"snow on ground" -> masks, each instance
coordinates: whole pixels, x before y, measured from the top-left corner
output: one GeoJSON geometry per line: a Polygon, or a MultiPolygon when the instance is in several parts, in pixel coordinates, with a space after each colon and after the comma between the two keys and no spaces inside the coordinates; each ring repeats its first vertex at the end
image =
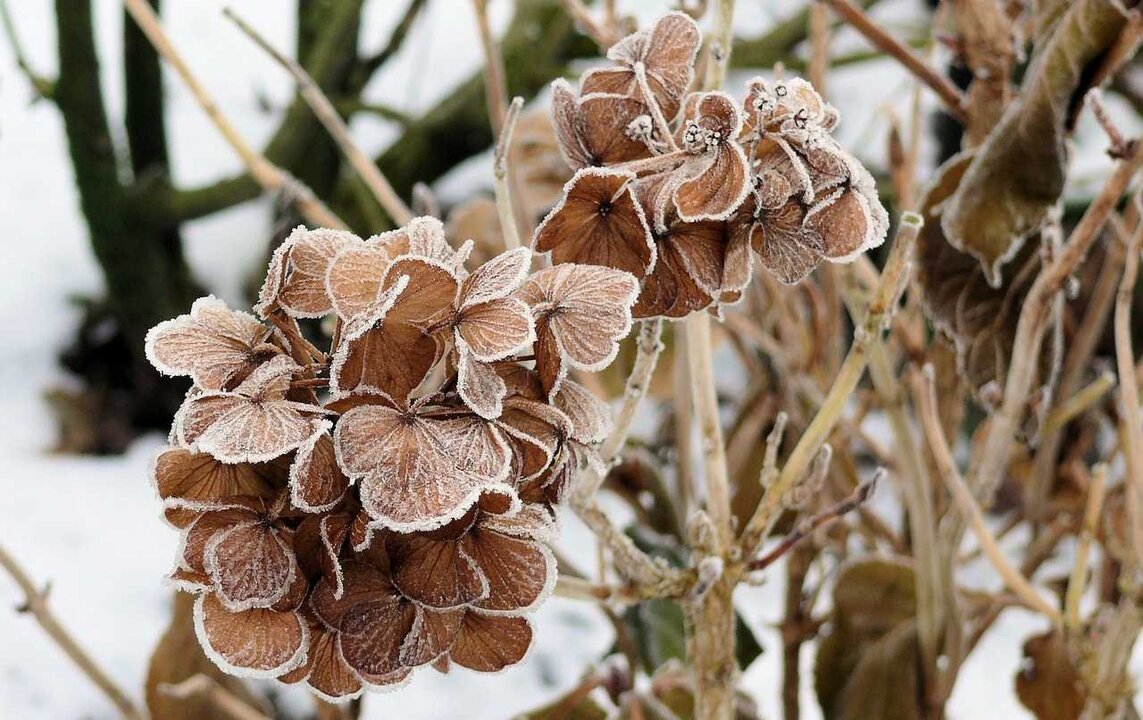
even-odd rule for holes
{"type": "MultiPolygon", "coordinates": [[[[100,293],[101,277],[87,245],[58,114],[46,103],[33,104],[5,43],[0,60],[0,219],[7,230],[0,242],[0,327],[7,328],[0,365],[0,541],[39,582],[52,582],[51,602],[60,619],[124,687],[138,698],[150,649],[166,625],[170,591],[160,582],[173,556],[177,536],[158,519],[158,503],[146,478],[148,462],[163,438],[144,437],[123,458],[76,458],[49,454],[55,428],[41,397],[46,388],[68,382],[53,360],[79,319],[68,297],[100,293]]],[[[610,628],[599,613],[585,605],[553,598],[537,615],[537,647],[524,665],[493,678],[460,671],[444,676],[425,671],[399,693],[368,698],[366,717],[500,719],[534,706],[574,684],[585,667],[611,644],[610,628]]],[[[287,104],[292,90],[285,76],[220,17],[223,0],[168,3],[168,29],[194,69],[247,139],[258,144],[271,134],[280,112],[260,110],[256,97],[264,96],[275,109],[287,104]]],[[[29,619],[9,611],[21,598],[7,577],[0,582],[0,716],[28,720],[67,720],[115,718],[114,710],[29,619]]],[[[415,112],[430,106],[477,66],[480,57],[466,0],[432,0],[402,53],[369,85],[369,98],[415,112]]],[[[268,203],[260,200],[187,227],[187,256],[213,292],[235,303],[268,230],[268,203]]],[[[950,715],[954,720],[984,717],[1027,718],[1010,691],[1023,639],[1043,625],[1023,612],[1007,612],[966,667],[955,692],[950,715]]],[[[843,111],[842,139],[870,163],[884,162],[884,129],[876,114],[888,106],[906,118],[910,83],[896,67],[885,63],[831,75],[830,97],[843,111]]],[[[179,183],[197,184],[237,171],[240,165],[177,81],[168,80],[174,172],[179,183]]],[[[780,662],[776,625],[781,616],[782,572],[777,567],[770,584],[740,592],[739,607],[768,650],[745,674],[745,684],[769,717],[777,717],[780,662]]],[[[50,2],[9,3],[32,65],[49,76],[54,70],[55,37],[50,2]]],[[[104,80],[111,115],[122,116],[121,64],[117,51],[123,21],[116,0],[94,0],[104,80]]],[[[234,6],[275,44],[289,48],[293,26],[289,3],[249,2],[234,6]]],[[[362,44],[374,49],[384,38],[404,3],[369,2],[362,44]]],[[[736,20],[741,32],[759,32],[785,12],[785,3],[741,2],[736,20]]],[[[594,555],[588,531],[569,517],[561,547],[580,566],[591,567],[594,555]]],[[[443,193],[458,197],[489,181],[489,163],[473,161],[458,178],[441,182],[443,193]]],[[[379,121],[361,118],[352,128],[365,149],[378,150],[395,138],[393,128],[379,121]]],[[[914,0],[885,0],[877,13],[896,27],[907,27],[914,0]]],[[[806,720],[821,717],[812,693],[812,646],[807,646],[803,695],[806,720]]],[[[667,6],[664,0],[630,0],[622,4],[647,20],[667,6]]],[[[1097,176],[1107,168],[1097,152],[1084,154],[1084,175],[1097,176]]],[[[506,0],[492,2],[492,25],[503,28],[511,8],[506,0]]],[[[1090,123],[1081,127],[1081,145],[1102,142],[1090,123]]],[[[837,48],[852,49],[860,40],[847,30],[837,38],[837,48]]],[[[288,704],[304,712],[306,698],[291,690],[288,704]]]]}

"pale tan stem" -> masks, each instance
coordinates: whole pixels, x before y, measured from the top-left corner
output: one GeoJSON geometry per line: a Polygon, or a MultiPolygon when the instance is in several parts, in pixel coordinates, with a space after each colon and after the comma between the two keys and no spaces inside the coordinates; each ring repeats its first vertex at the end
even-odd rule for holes
{"type": "Polygon", "coordinates": [[[506,248],[513,249],[520,246],[520,236],[531,234],[531,222],[520,203],[511,201],[511,195],[520,195],[521,187],[516,168],[508,164],[508,157],[511,147],[511,135],[523,103],[521,98],[514,99],[511,104],[520,103],[520,107],[513,110],[508,100],[508,90],[502,54],[498,43],[492,32],[487,11],[488,0],[473,0],[483,55],[483,73],[486,103],[493,135],[498,138],[495,153],[494,171],[498,212],[506,248]]]}
{"type": "Polygon", "coordinates": [[[1062,624],[1062,617],[1056,609],[1039,595],[1027,579],[1008,561],[988,527],[980,507],[957,469],[941,426],[937,405],[935,382],[931,366],[926,366],[920,376],[914,376],[914,394],[918,402],[922,426],[938,470],[958,509],[966,519],[983,553],[1001,577],[1005,585],[1024,605],[1041,613],[1057,626],[1062,624]]]}
{"type": "Polygon", "coordinates": [[[485,95],[493,136],[502,136],[508,110],[508,103],[505,74],[503,60],[492,32],[487,11],[488,0],[472,0],[484,58],[484,81],[485,95]]]}
{"type": "Polygon", "coordinates": [[[1051,410],[1045,418],[1043,429],[1043,434],[1054,433],[1060,430],[1067,424],[1100,402],[1108,392],[1116,386],[1116,375],[1106,370],[1099,377],[1051,410]]]}
{"type": "Polygon", "coordinates": [[[1083,260],[1143,162],[1143,143],[1131,143],[1131,153],[1119,163],[1101,191],[1091,203],[1052,263],[1044,268],[1034,282],[1025,300],[1019,317],[1001,406],[992,416],[974,468],[970,468],[968,479],[975,495],[987,505],[1002,481],[1008,465],[1011,443],[1020,422],[1040,361],[1040,354],[1055,295],[1083,260]]]}
{"type": "Polygon", "coordinates": [[[563,575],[559,575],[554,592],[555,596],[571,599],[614,604],[626,604],[638,602],[641,598],[638,592],[630,586],[617,585],[598,583],[582,578],[563,575]]]}
{"type": "Polygon", "coordinates": [[[948,111],[963,122],[965,119],[963,94],[943,75],[931,67],[924,58],[888,33],[851,0],[823,0],[831,5],[834,11],[878,48],[894,58],[937,94],[944,103],[948,111]]]}
{"type": "Polygon", "coordinates": [[[1087,581],[1087,568],[1092,544],[1099,528],[1100,514],[1103,505],[1108,467],[1104,462],[1093,467],[1091,483],[1088,489],[1088,496],[1074,561],[1065,595],[1065,621],[1067,629],[1072,632],[1077,632],[1080,628],[1080,603],[1087,581]]]}
{"type": "Polygon", "coordinates": [[[775,482],[767,490],[741,534],[740,541],[743,557],[752,557],[778,517],[784,497],[803,476],[841,416],[867,365],[869,343],[879,342],[895,308],[896,303],[908,278],[908,271],[913,246],[923,224],[921,216],[907,212],[902,218],[897,236],[864,321],[855,333],[855,339],[823,403],[799,440],[775,482]]]}
{"type": "Polygon", "coordinates": [[[868,348],[869,370],[874,387],[889,420],[895,442],[896,458],[904,472],[900,486],[909,516],[909,529],[917,575],[918,637],[926,678],[931,684],[937,673],[938,644],[944,620],[944,599],[947,595],[942,576],[936,537],[936,525],[931,496],[932,483],[919,449],[904,405],[903,388],[892,367],[883,344],[871,343],[868,348]]]}
{"type": "Polygon", "coordinates": [[[808,66],[808,77],[810,82],[822,96],[826,97],[826,79],[829,62],[828,46],[829,42],[829,20],[826,6],[822,0],[812,0],[809,15],[810,58],[808,66]]]}
{"type": "Polygon", "coordinates": [[[206,701],[218,714],[210,716],[222,720],[270,720],[270,718],[244,702],[209,676],[201,674],[197,674],[177,684],[166,684],[159,687],[160,692],[170,697],[181,700],[199,698],[206,701]]]}
{"type": "Polygon", "coordinates": [[[657,318],[641,322],[636,345],[636,356],[631,373],[627,379],[623,401],[611,433],[600,447],[600,457],[606,463],[610,463],[618,454],[626,442],[638,407],[647,393],[660,355],[664,347],[661,339],[662,331],[662,320],[657,318]]]}
{"type": "Polygon", "coordinates": [[[580,0],[561,0],[564,9],[582,31],[596,43],[600,50],[605,52],[619,39],[614,34],[606,30],[591,17],[590,13],[580,0]]]}
{"type": "Polygon", "coordinates": [[[30,614],[50,638],[117,708],[122,716],[128,720],[141,720],[145,717],[135,706],[128,696],[80,645],[67,629],[63,627],[55,617],[47,602],[47,591],[37,589],[28,575],[4,547],[0,545],[0,565],[15,582],[25,597],[19,611],[30,614]]]}
{"type": "Polygon", "coordinates": [[[1143,242],[1143,222],[1128,241],[1123,276],[1118,290],[1114,318],[1114,330],[1121,410],[1123,448],[1127,471],[1126,483],[1126,503],[1135,565],[1143,564],[1143,518],[1141,508],[1143,501],[1143,419],[1140,415],[1139,389],[1132,346],[1131,309],[1138,272],[1140,247],[1143,242]]]}
{"type": "Polygon", "coordinates": [[[124,0],[124,6],[158,53],[172,68],[187,87],[208,118],[240,158],[254,180],[266,191],[281,193],[289,197],[306,221],[316,226],[344,229],[346,224],[316,198],[310,189],[269,160],[247,143],[196,77],[171,42],[154,11],[146,0],[124,0]]]}
{"type": "Polygon", "coordinates": [[[718,546],[720,554],[729,546],[732,538],[729,480],[725,444],[721,427],[713,365],[710,316],[703,311],[687,317],[685,328],[687,350],[693,393],[694,413],[699,425],[703,463],[707,510],[718,534],[718,546]]]}
{"type": "Polygon", "coordinates": [[[292,76],[302,97],[353,167],[363,180],[375,199],[397,225],[406,225],[413,217],[413,213],[402,200],[374,162],[354,141],[347,125],[333,104],[309,74],[297,61],[281,52],[271,44],[255,29],[228,7],[223,10],[223,15],[229,19],[260,48],[292,76]]]}
{"type": "Polygon", "coordinates": [[[506,251],[521,247],[521,239],[512,197],[508,156],[513,132],[523,105],[523,98],[515,97],[509,108],[494,152],[494,187],[497,211],[506,251]]]}

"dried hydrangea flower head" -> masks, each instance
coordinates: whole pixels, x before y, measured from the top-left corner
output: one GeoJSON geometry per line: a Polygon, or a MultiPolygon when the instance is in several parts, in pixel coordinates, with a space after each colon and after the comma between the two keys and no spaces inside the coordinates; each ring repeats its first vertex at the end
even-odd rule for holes
{"type": "Polygon", "coordinates": [[[639,283],[629,272],[593,265],[562,265],[530,274],[532,251],[526,248],[491,256],[474,268],[466,267],[471,242],[454,251],[437,219],[416,218],[406,227],[365,240],[344,232],[296,229],[274,254],[254,315],[232,311],[214,297],[197,301],[189,314],[158,325],[148,336],[147,355],[161,372],[191,377],[193,385],[173,424],[169,447],[157,456],[152,475],[167,518],[183,538],[170,579],[180,589],[196,594],[195,627],[206,653],[228,673],[307,684],[316,695],[335,700],[404,683],[421,666],[496,672],[523,659],[533,640],[530,615],[554,586],[555,562],[545,544],[554,538],[557,505],[610,426],[607,406],[565,375],[568,368],[601,369],[614,359],[618,341],[628,333],[639,283]],[[326,346],[306,336],[298,318],[330,317],[335,329],[326,346]]]}
{"type": "Polygon", "coordinates": [[[752,274],[747,248],[753,248],[763,265],[783,283],[799,282],[823,260],[846,262],[883,241],[889,224],[870,174],[830,136],[840,117],[804,79],[772,82],[757,78],[748,83],[742,109],[724,93],[687,93],[693,79],[693,63],[700,36],[694,22],[682,13],[671,13],[650,28],[620,40],[607,55],[616,65],[589,71],[581,79],[580,95],[562,79],[553,85],[552,111],[564,156],[576,174],[566,187],[564,196],[536,231],[532,247],[551,256],[553,262],[603,265],[633,273],[643,284],[636,317],[681,318],[692,312],[737,301],[752,274]]]}

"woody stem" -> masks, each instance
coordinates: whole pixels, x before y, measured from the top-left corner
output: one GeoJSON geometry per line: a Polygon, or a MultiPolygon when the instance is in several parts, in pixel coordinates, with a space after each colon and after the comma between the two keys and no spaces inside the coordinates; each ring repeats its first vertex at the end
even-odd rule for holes
{"type": "MultiPolygon", "coordinates": [[[[720,423],[713,365],[710,314],[698,311],[687,318],[685,325],[686,349],[693,392],[693,409],[701,432],[703,471],[706,493],[706,509],[713,531],[708,547],[695,548],[696,553],[716,558],[724,567],[734,559],[731,555],[734,544],[726,445],[720,423]]],[[[696,697],[695,716],[698,720],[728,720],[734,716],[735,694],[739,673],[735,647],[735,615],[733,595],[740,576],[737,571],[723,570],[705,595],[683,604],[688,630],[688,651],[694,663],[696,697]]],[[[705,90],[717,90],[722,86],[731,50],[734,0],[719,0],[715,9],[715,27],[710,37],[705,90]]]]}

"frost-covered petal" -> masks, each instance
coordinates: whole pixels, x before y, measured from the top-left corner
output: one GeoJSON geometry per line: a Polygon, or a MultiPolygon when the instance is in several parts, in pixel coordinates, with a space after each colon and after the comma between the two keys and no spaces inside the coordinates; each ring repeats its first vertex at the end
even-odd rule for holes
{"type": "Polygon", "coordinates": [[[156,457],[153,473],[156,489],[167,505],[200,510],[216,507],[230,498],[242,496],[270,499],[277,494],[276,486],[281,480],[280,469],[273,464],[225,464],[206,453],[195,452],[184,448],[172,447],[164,450],[156,457]]]}
{"type": "Polygon", "coordinates": [[[204,565],[213,580],[218,593],[218,598],[229,610],[238,611],[256,607],[270,607],[285,597],[299,572],[291,545],[280,529],[266,522],[237,525],[218,533],[207,543],[204,554],[204,565]]]}
{"type": "Polygon", "coordinates": [[[418,667],[435,661],[450,650],[459,632],[466,613],[462,610],[436,611],[425,608],[420,608],[413,627],[406,639],[400,652],[400,661],[408,667],[418,667]]]}
{"type": "Polygon", "coordinates": [[[350,667],[363,676],[372,677],[389,676],[404,669],[400,661],[401,646],[412,627],[417,613],[412,603],[393,597],[384,597],[359,603],[347,611],[341,619],[338,643],[342,656],[350,667]]]}
{"type": "Polygon", "coordinates": [[[476,360],[491,362],[508,357],[529,345],[534,337],[532,318],[528,305],[516,298],[504,297],[465,307],[458,313],[456,331],[476,360]]]}
{"type": "Polygon", "coordinates": [[[553,405],[569,419],[571,428],[570,438],[585,444],[601,442],[610,434],[612,426],[610,411],[607,404],[582,385],[567,379],[561,386],[553,398],[553,405]]]}
{"type": "Polygon", "coordinates": [[[196,633],[207,655],[227,673],[247,677],[275,677],[295,669],[305,661],[309,635],[308,626],[297,612],[280,612],[259,608],[236,612],[229,611],[212,595],[202,595],[196,601],[194,614],[196,633]]]}
{"type": "Polygon", "coordinates": [[[499,616],[486,614],[470,609],[465,616],[449,654],[451,660],[461,666],[480,672],[497,672],[522,660],[531,648],[534,630],[526,617],[499,616]]]}
{"type": "Polygon", "coordinates": [[[595,168],[585,168],[577,172],[564,188],[564,198],[548,215],[536,230],[532,246],[538,252],[550,252],[553,264],[576,263],[607,266],[626,271],[641,278],[654,266],[655,256],[649,228],[642,209],[628,188],[628,183],[635,178],[631,173],[595,168]]]}
{"type": "Polygon", "coordinates": [[[503,401],[507,393],[507,387],[493,365],[475,359],[465,344],[459,348],[457,363],[457,390],[462,399],[471,410],[482,417],[488,419],[498,418],[503,409],[503,401]]]}
{"type": "Polygon", "coordinates": [[[477,525],[465,536],[461,543],[464,552],[480,570],[487,582],[487,595],[474,603],[483,610],[502,612],[530,610],[545,598],[554,586],[557,566],[551,552],[534,541],[513,537],[489,530],[477,525]]]}
{"type": "Polygon", "coordinates": [[[518,248],[503,253],[485,262],[461,283],[459,293],[459,305],[462,309],[471,306],[506,297],[516,290],[524,279],[530,266],[532,253],[529,248],[518,248]]]}
{"type": "Polygon", "coordinates": [[[701,165],[699,170],[677,185],[674,190],[673,198],[679,217],[686,221],[709,220],[721,220],[727,218],[744,200],[751,187],[747,180],[747,162],[744,152],[737,144],[729,143],[723,145],[701,165]]]}
{"type": "Polygon", "coordinates": [[[436,533],[430,535],[392,533],[385,544],[391,562],[393,582],[404,595],[425,606],[436,609],[450,609],[465,606],[486,597],[489,591],[487,581],[472,559],[462,549],[456,539],[435,537],[436,533]]]}
{"type": "Polygon", "coordinates": [[[332,426],[328,421],[320,421],[324,431],[314,433],[298,450],[290,470],[289,479],[292,503],[296,508],[308,512],[319,512],[333,508],[343,497],[349,485],[348,479],[337,464],[333,442],[329,430],[332,426]]]}
{"type": "Polygon", "coordinates": [[[197,299],[188,314],[158,324],[147,333],[144,350],[148,359],[163,374],[190,376],[199,387],[209,390],[222,390],[229,380],[261,362],[254,349],[264,347],[267,354],[275,352],[271,346],[263,346],[269,336],[269,330],[250,314],[231,310],[220,300],[212,296],[197,299]]]}

